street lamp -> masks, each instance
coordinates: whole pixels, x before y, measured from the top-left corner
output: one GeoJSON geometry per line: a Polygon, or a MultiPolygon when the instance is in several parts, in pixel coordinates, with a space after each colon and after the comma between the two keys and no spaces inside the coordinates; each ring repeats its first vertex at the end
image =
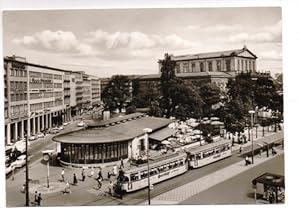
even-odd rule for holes
{"type": "Polygon", "coordinates": [[[253,118],[255,111],[253,110],[249,110],[248,114],[249,112],[251,116],[251,140],[252,154],[252,164],[254,164],[254,157],[253,142],[253,122],[254,124],[253,119],[255,118],[253,118]]]}
{"type": "Polygon", "coordinates": [[[145,135],[147,142],[147,171],[148,187],[148,205],[152,204],[151,203],[150,198],[150,173],[149,158],[149,135],[148,137],[149,133],[153,132],[151,131],[153,130],[149,128],[145,128],[144,130],[143,128],[143,133],[144,131],[145,135]]]}

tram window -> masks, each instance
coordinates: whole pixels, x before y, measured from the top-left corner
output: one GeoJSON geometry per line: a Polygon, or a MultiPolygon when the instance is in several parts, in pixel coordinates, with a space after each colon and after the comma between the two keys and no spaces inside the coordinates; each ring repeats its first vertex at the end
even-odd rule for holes
{"type": "Polygon", "coordinates": [[[130,175],[131,181],[135,181],[138,180],[138,173],[134,173],[136,174],[132,174],[130,175]]]}
{"type": "Polygon", "coordinates": [[[201,153],[197,155],[197,160],[201,159],[201,153]]]}
{"type": "Polygon", "coordinates": [[[148,173],[146,172],[148,171],[142,171],[141,174],[141,179],[142,179],[146,178],[148,173]]]}
{"type": "Polygon", "coordinates": [[[123,179],[124,182],[128,182],[129,180],[130,179],[126,176],[124,176],[123,179]]]}
{"type": "Polygon", "coordinates": [[[205,158],[209,156],[209,152],[203,152],[203,158],[205,158]]]}

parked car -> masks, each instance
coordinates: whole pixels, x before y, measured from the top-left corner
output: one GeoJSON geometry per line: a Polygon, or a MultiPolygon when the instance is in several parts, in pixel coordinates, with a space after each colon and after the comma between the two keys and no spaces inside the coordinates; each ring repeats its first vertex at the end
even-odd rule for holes
{"type": "Polygon", "coordinates": [[[69,125],[69,122],[65,122],[64,121],[63,126],[65,126],[69,125]]]}
{"type": "Polygon", "coordinates": [[[44,138],[45,135],[42,133],[38,133],[37,136],[37,138],[44,138]]]}
{"type": "Polygon", "coordinates": [[[85,125],[86,124],[82,121],[81,121],[76,125],[79,127],[84,127],[85,125]]]}
{"type": "Polygon", "coordinates": [[[52,134],[54,134],[59,133],[59,129],[55,127],[51,129],[50,132],[52,134]]]}
{"type": "Polygon", "coordinates": [[[10,174],[14,169],[14,167],[10,164],[8,165],[7,165],[5,169],[6,175],[10,174]]]}
{"type": "Polygon", "coordinates": [[[26,155],[22,155],[20,156],[16,159],[17,160],[13,162],[12,161],[11,166],[16,168],[20,168],[26,164],[26,155]]]}
{"type": "Polygon", "coordinates": [[[37,136],[35,135],[31,135],[28,140],[31,141],[33,141],[37,139],[37,136]]]}
{"type": "Polygon", "coordinates": [[[64,128],[63,124],[62,126],[60,126],[59,125],[58,130],[63,130],[64,128]]]}

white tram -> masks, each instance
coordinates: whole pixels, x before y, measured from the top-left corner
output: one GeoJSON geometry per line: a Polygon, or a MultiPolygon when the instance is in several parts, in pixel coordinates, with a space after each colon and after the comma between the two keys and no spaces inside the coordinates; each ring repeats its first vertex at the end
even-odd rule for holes
{"type": "Polygon", "coordinates": [[[189,161],[189,167],[192,168],[196,168],[204,166],[217,161],[223,159],[232,155],[231,144],[230,142],[215,142],[217,143],[208,144],[203,146],[199,146],[193,147],[186,149],[186,151],[189,157],[188,159],[189,161]]]}
{"type": "MultiPolygon", "coordinates": [[[[150,172],[150,184],[154,184],[166,180],[184,173],[188,170],[187,155],[186,153],[175,153],[172,154],[161,156],[154,158],[150,157],[149,162],[150,168],[149,166],[150,172]]],[[[124,171],[124,177],[121,182],[121,189],[126,192],[132,192],[144,188],[148,186],[148,180],[147,173],[148,171],[147,164],[146,164],[136,166],[124,171]]]]}

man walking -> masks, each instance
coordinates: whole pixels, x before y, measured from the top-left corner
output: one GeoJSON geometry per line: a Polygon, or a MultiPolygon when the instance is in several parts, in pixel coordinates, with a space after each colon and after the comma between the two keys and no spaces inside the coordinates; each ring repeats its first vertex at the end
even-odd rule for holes
{"type": "Polygon", "coordinates": [[[83,183],[85,180],[85,172],[83,168],[82,170],[82,174],[81,172],[82,178],[83,183]]]}
{"type": "Polygon", "coordinates": [[[97,180],[101,179],[102,180],[103,180],[102,171],[101,172],[101,167],[100,167],[98,172],[98,176],[97,180]]]}
{"type": "Polygon", "coordinates": [[[78,181],[77,180],[76,174],[74,172],[73,177],[73,183],[76,187],[78,181]]]}
{"type": "Polygon", "coordinates": [[[64,172],[65,174],[64,169],[62,169],[61,174],[62,182],[64,182],[64,172]]]}
{"type": "Polygon", "coordinates": [[[39,193],[38,196],[37,201],[37,205],[40,206],[41,204],[42,196],[41,198],[41,193],[39,193]]]}

